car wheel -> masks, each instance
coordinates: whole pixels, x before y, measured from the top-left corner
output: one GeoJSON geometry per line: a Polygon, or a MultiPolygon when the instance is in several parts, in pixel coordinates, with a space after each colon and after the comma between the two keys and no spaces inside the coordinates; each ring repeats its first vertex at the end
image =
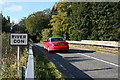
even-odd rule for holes
{"type": "Polygon", "coordinates": [[[64,52],[69,52],[69,50],[64,50],[64,52]]]}

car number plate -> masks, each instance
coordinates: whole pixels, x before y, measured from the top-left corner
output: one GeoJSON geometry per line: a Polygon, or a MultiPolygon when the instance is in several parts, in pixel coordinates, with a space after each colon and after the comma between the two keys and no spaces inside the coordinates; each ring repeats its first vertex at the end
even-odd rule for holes
{"type": "Polygon", "coordinates": [[[57,44],[60,45],[65,45],[63,44],[57,44]]]}

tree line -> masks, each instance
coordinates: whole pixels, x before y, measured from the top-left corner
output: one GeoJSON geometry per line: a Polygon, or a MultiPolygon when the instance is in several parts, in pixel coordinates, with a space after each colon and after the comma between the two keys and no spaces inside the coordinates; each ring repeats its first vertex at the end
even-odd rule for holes
{"type": "Polygon", "coordinates": [[[52,12],[52,20],[51,18],[50,23],[53,27],[52,28],[53,32],[52,30],[53,35],[59,35],[64,37],[69,40],[82,40],[86,39],[91,40],[110,40],[110,41],[114,40],[118,40],[118,30],[120,29],[119,16],[119,5],[120,3],[114,2],[98,2],[100,3],[94,2],[67,2],[65,3],[58,3],[53,7],[52,12]]]}
{"type": "MultiPolygon", "coordinates": [[[[31,14],[27,17],[22,19],[18,24],[14,25],[11,31],[12,32],[25,32],[29,33],[30,39],[31,37],[34,41],[38,41],[47,39],[48,37],[55,36],[60,36],[65,38],[68,40],[78,40],[76,41],[85,40],[103,40],[114,41],[118,41],[119,39],[120,24],[119,21],[120,20],[119,16],[120,16],[119,12],[119,8],[120,2],[58,2],[53,6],[51,10],[49,9],[48,9],[31,14]]],[[[3,29],[5,32],[4,28],[6,28],[7,31],[7,24],[3,29]]],[[[9,23],[9,16],[7,19],[9,23]]]]}

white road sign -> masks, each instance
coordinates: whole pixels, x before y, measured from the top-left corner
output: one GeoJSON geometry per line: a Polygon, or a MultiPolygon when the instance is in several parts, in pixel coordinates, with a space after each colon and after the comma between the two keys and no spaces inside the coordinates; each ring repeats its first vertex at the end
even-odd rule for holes
{"type": "Polygon", "coordinates": [[[20,34],[16,33],[11,33],[10,38],[10,44],[13,45],[18,45],[16,46],[23,45],[27,45],[28,43],[28,35],[24,33],[20,34]]]}

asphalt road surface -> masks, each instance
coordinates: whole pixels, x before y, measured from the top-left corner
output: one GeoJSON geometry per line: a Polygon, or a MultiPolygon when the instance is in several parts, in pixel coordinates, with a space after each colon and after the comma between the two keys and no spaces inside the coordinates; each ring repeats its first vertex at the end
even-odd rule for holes
{"type": "Polygon", "coordinates": [[[73,47],[69,49],[69,52],[53,52],[49,53],[45,50],[44,49],[42,44],[36,44],[38,48],[39,47],[42,51],[44,51],[47,56],[53,61],[63,74],[67,76],[69,78],[78,78],[78,79],[82,78],[101,79],[105,79],[105,78],[109,80],[111,79],[112,80],[116,80],[117,77],[118,79],[118,67],[120,67],[118,64],[118,55],[111,54],[100,52],[89,50],[77,48],[73,48],[73,47]]]}

